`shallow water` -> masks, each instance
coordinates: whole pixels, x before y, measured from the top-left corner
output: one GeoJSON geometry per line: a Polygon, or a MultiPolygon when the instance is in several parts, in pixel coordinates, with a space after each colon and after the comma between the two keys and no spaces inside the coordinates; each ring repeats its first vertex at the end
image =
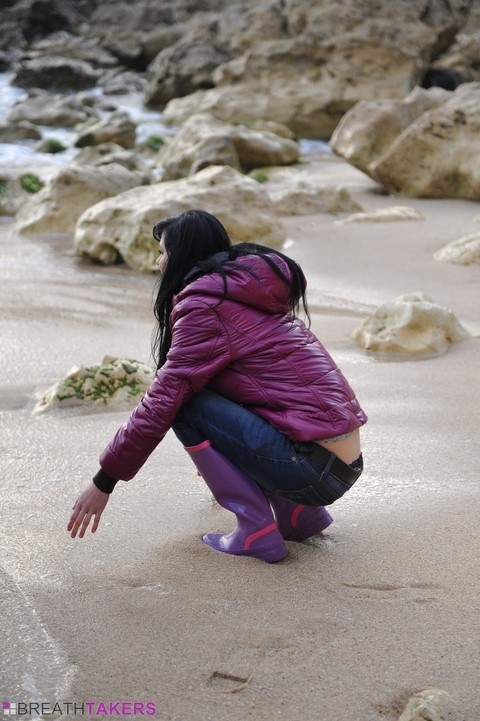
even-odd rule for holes
{"type": "MultiPolygon", "coordinates": [[[[35,148],[38,141],[28,140],[16,143],[0,143],[0,168],[18,167],[28,164],[63,166],[68,165],[79,150],[71,146],[75,135],[75,129],[43,126],[39,126],[43,139],[53,138],[63,143],[68,148],[64,152],[52,154],[38,152],[35,148]]],[[[144,107],[142,93],[131,93],[127,95],[104,95],[100,89],[93,87],[90,93],[128,113],[132,119],[137,124],[136,135],[137,144],[141,144],[150,136],[157,135],[167,138],[177,133],[179,128],[165,125],[162,120],[162,113],[144,107]]],[[[10,85],[14,73],[0,73],[0,123],[4,121],[12,107],[15,103],[27,97],[28,93],[22,89],[10,85]]],[[[301,153],[306,156],[316,153],[331,153],[328,143],[322,140],[300,139],[299,144],[301,153]]],[[[101,116],[106,116],[106,112],[99,111],[101,116]]]]}

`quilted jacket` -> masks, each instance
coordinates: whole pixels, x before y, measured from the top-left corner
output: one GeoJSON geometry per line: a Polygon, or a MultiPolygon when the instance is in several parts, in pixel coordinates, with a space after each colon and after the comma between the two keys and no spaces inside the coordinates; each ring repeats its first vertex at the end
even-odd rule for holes
{"type": "MultiPolygon", "coordinates": [[[[103,472],[116,479],[129,480],[135,475],[172,425],[179,410],[192,396],[206,387],[247,407],[295,441],[319,440],[350,432],[364,424],[367,419],[347,381],[325,348],[301,320],[288,311],[289,287],[259,255],[248,255],[237,259],[234,265],[227,261],[224,265],[227,275],[227,297],[223,300],[224,286],[221,275],[216,271],[191,281],[175,298],[171,315],[172,343],[165,363],[158,371],[150,388],[99,458],[103,472]]],[[[271,255],[288,278],[290,274],[287,264],[276,255],[271,255]]]]}

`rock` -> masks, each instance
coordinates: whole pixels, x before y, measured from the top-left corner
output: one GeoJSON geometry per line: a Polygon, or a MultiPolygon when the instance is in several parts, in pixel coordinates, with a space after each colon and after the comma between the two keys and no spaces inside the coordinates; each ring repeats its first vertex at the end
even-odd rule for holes
{"type": "Polygon", "coordinates": [[[36,415],[49,411],[81,406],[97,409],[110,411],[127,409],[133,407],[148,389],[154,377],[154,372],[152,368],[138,361],[124,358],[117,358],[110,356],[105,356],[99,364],[85,367],[75,366],[68,371],[64,378],[60,380],[41,395],[32,412],[36,415]]]}
{"type": "Polygon", "coordinates": [[[475,263],[480,263],[480,232],[468,235],[448,244],[434,254],[434,258],[439,261],[451,262],[452,263],[467,265],[475,263]]]}
{"type": "Polygon", "coordinates": [[[72,3],[61,0],[23,0],[19,2],[8,1],[2,5],[2,16],[11,21],[18,27],[25,40],[31,42],[59,31],[71,31],[78,30],[78,26],[83,21],[83,16],[77,9],[81,2],[72,3]]]}
{"type": "Polygon", "coordinates": [[[21,180],[22,175],[2,172],[0,175],[0,215],[14,216],[22,207],[30,201],[31,195],[23,186],[21,180]]]}
{"type": "Polygon", "coordinates": [[[412,356],[422,356],[443,353],[451,343],[461,341],[470,335],[459,322],[451,310],[436,304],[420,292],[400,296],[382,305],[353,332],[353,337],[362,348],[374,353],[397,354],[412,356]]]}
{"type": "Polygon", "coordinates": [[[247,171],[254,167],[274,165],[287,165],[299,161],[299,146],[293,141],[268,131],[262,132],[251,129],[245,126],[235,126],[218,120],[207,113],[193,115],[174,137],[169,140],[156,157],[157,162],[164,168],[164,180],[172,180],[191,175],[201,169],[210,165],[229,165],[237,169],[247,171]]]}
{"type": "Polygon", "coordinates": [[[42,135],[39,129],[33,124],[27,121],[21,121],[17,123],[4,123],[0,124],[0,143],[14,143],[22,140],[29,139],[38,140],[42,138],[42,135]]]}
{"type": "Polygon", "coordinates": [[[416,693],[410,698],[405,709],[397,721],[444,721],[444,717],[442,713],[442,707],[445,701],[450,695],[446,692],[437,688],[431,688],[416,693]]]}
{"type": "Polygon", "coordinates": [[[435,93],[435,97],[443,100],[420,114],[402,131],[397,121],[390,116],[391,108],[385,123],[387,129],[384,134],[384,118],[376,100],[373,104],[363,103],[346,116],[332,138],[333,149],[384,186],[387,192],[412,197],[480,199],[480,83],[461,84],[453,93],[435,88],[424,92],[435,93]],[[378,136],[383,136],[384,140],[376,141],[378,136]],[[373,118],[373,123],[369,125],[369,118],[373,118]]]}
{"type": "Polygon", "coordinates": [[[375,178],[375,166],[382,156],[406,128],[426,111],[444,103],[451,95],[445,90],[437,88],[428,90],[420,88],[416,88],[403,99],[382,99],[360,102],[344,115],[330,138],[330,146],[334,152],[362,171],[375,178]]]}
{"type": "Polygon", "coordinates": [[[450,97],[447,101],[422,115],[404,131],[377,163],[375,167],[375,178],[390,192],[412,197],[480,199],[480,83],[462,84],[450,97]]]}
{"type": "Polygon", "coordinates": [[[14,226],[16,231],[22,234],[45,233],[69,233],[74,230],[77,219],[86,209],[104,199],[121,193],[142,183],[142,177],[117,164],[99,167],[73,167],[60,169],[51,176],[42,190],[31,197],[23,206],[16,217],[14,226]]]}
{"type": "Polygon", "coordinates": [[[104,143],[94,146],[87,146],[78,151],[74,157],[72,162],[76,165],[85,165],[102,166],[114,163],[121,165],[131,171],[142,173],[146,180],[150,177],[151,171],[151,166],[141,155],[136,152],[127,150],[121,146],[115,143],[104,143]]]}
{"type": "Polygon", "coordinates": [[[319,188],[312,184],[300,184],[294,189],[287,189],[269,193],[273,203],[280,216],[296,216],[320,213],[326,213],[337,214],[361,209],[360,205],[354,201],[347,189],[341,186],[331,187],[327,186],[319,188]]]}
{"type": "Polygon", "coordinates": [[[35,148],[37,152],[43,153],[54,154],[66,151],[67,147],[61,141],[56,138],[50,136],[48,137],[44,137],[40,142],[36,144],[35,148]]]}
{"type": "Polygon", "coordinates": [[[457,74],[462,82],[476,82],[480,81],[480,33],[477,28],[477,32],[470,34],[463,32],[456,37],[455,41],[448,49],[445,53],[440,56],[432,66],[432,70],[445,69],[457,74]]]}
{"type": "Polygon", "coordinates": [[[286,239],[286,233],[264,188],[253,180],[226,166],[211,166],[190,177],[178,181],[164,182],[137,188],[101,202],[90,208],[79,218],[75,233],[75,249],[77,254],[107,264],[123,261],[132,268],[142,271],[156,270],[155,260],[158,256],[158,243],[152,239],[152,228],[161,219],[189,209],[202,208],[216,215],[224,224],[233,242],[252,241],[272,246],[278,246],[286,239]]]}
{"type": "Polygon", "coordinates": [[[73,127],[90,119],[99,119],[100,115],[95,107],[99,100],[90,94],[81,93],[74,95],[65,95],[55,96],[43,91],[15,104],[7,116],[8,121],[12,123],[27,121],[34,124],[61,127],[73,127]]]}
{"type": "Polygon", "coordinates": [[[304,215],[316,213],[330,213],[335,214],[362,210],[361,206],[352,197],[347,188],[339,185],[333,186],[305,177],[305,173],[294,168],[276,168],[270,169],[266,168],[250,175],[263,183],[279,215],[288,216],[304,215]]]}
{"type": "Polygon", "coordinates": [[[257,130],[263,132],[267,131],[275,134],[282,138],[286,138],[291,140],[295,140],[296,136],[294,132],[287,126],[282,123],[270,120],[257,120],[251,124],[252,129],[257,130]]]}
{"type": "Polygon", "coordinates": [[[25,61],[21,64],[12,81],[13,85],[23,88],[41,88],[56,92],[61,92],[74,90],[78,91],[94,87],[99,76],[98,72],[94,70],[90,64],[81,60],[73,60],[68,58],[44,56],[25,61]]]}
{"type": "Polygon", "coordinates": [[[86,123],[77,128],[77,136],[74,142],[75,147],[82,148],[86,146],[93,146],[105,143],[113,142],[127,149],[131,149],[135,146],[136,134],[136,126],[128,114],[122,111],[115,111],[108,116],[100,120],[86,123]]]}
{"type": "Polygon", "coordinates": [[[210,111],[218,118],[228,122],[245,123],[260,119],[283,122],[303,138],[329,138],[344,113],[359,101],[377,98],[402,98],[419,83],[430,64],[431,56],[437,57],[448,47],[459,28],[465,23],[469,8],[466,2],[417,4],[412,0],[400,3],[376,3],[374,8],[369,0],[347,0],[341,3],[329,0],[320,3],[308,3],[303,0],[294,0],[288,3],[274,4],[257,3],[246,10],[244,27],[232,35],[231,48],[242,53],[217,68],[213,74],[214,88],[195,92],[194,97],[177,98],[166,106],[166,115],[174,125],[181,123],[194,112],[210,111]]]}
{"type": "Polygon", "coordinates": [[[81,34],[73,34],[65,30],[60,30],[40,39],[36,39],[31,43],[28,51],[21,56],[20,61],[29,60],[45,56],[50,57],[59,57],[64,59],[79,60],[86,63],[96,70],[112,69],[118,66],[118,59],[108,52],[103,45],[98,42],[98,38],[90,35],[88,26],[84,25],[82,30],[77,27],[74,32],[81,34]]]}
{"type": "Polygon", "coordinates": [[[174,44],[162,50],[148,68],[147,78],[148,82],[145,91],[145,105],[156,108],[162,108],[172,99],[190,94],[201,88],[213,87],[212,73],[215,68],[225,60],[227,56],[218,46],[214,32],[207,27],[194,27],[177,40],[174,44]]]}
{"type": "Polygon", "coordinates": [[[144,91],[146,85],[146,81],[144,77],[132,71],[127,71],[117,68],[104,72],[97,83],[97,87],[101,88],[105,95],[127,95],[135,93],[140,93],[144,91]]]}
{"type": "Polygon", "coordinates": [[[374,211],[356,213],[340,221],[342,223],[365,222],[392,222],[406,220],[425,220],[424,216],[414,208],[406,206],[391,206],[391,207],[373,210],[374,211]]]}

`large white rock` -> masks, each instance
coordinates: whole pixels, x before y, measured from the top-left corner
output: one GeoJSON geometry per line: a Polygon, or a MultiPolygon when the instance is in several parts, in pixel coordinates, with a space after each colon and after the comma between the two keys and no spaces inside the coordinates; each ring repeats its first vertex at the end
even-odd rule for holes
{"type": "Polygon", "coordinates": [[[77,254],[108,264],[121,260],[134,269],[145,271],[156,270],[155,261],[158,255],[158,243],[152,239],[152,227],[163,218],[191,209],[204,209],[218,217],[225,226],[233,242],[250,241],[278,247],[286,238],[285,228],[278,218],[269,196],[261,184],[227,166],[211,166],[188,178],[136,188],[104,201],[90,208],[79,218],[75,233],[75,249],[77,254]]]}
{"type": "Polygon", "coordinates": [[[382,305],[353,332],[353,337],[361,347],[368,351],[416,356],[439,354],[445,351],[451,343],[460,341],[470,336],[457,319],[451,310],[436,304],[420,292],[400,296],[382,305]]]}
{"type": "Polygon", "coordinates": [[[470,234],[448,244],[434,254],[436,260],[466,265],[476,263],[480,263],[480,232],[476,233],[470,234]]]}
{"type": "Polygon", "coordinates": [[[427,91],[434,100],[433,104],[415,117],[415,113],[425,107],[425,90],[419,95],[411,115],[413,119],[407,127],[401,128],[409,118],[407,110],[408,99],[399,104],[404,113],[399,113],[400,120],[394,117],[392,106],[385,114],[382,101],[364,102],[346,115],[332,137],[332,146],[336,153],[344,157],[384,186],[389,193],[413,197],[480,199],[480,83],[468,83],[459,86],[453,93],[434,89],[427,91]]]}
{"type": "Polygon", "coordinates": [[[104,199],[116,195],[141,184],[143,180],[142,175],[130,171],[116,163],[99,167],[87,166],[75,166],[59,169],[48,180],[44,188],[29,198],[16,215],[14,227],[15,231],[22,234],[45,233],[69,233],[74,230],[77,220],[86,209],[104,199]]]}
{"type": "Polygon", "coordinates": [[[449,92],[440,88],[424,89],[417,87],[403,99],[382,98],[359,102],[343,116],[330,139],[330,145],[334,152],[362,171],[375,178],[375,165],[402,132],[408,128],[414,120],[428,110],[445,102],[450,96],[449,92]]]}
{"type": "Polygon", "coordinates": [[[154,372],[152,368],[138,361],[124,358],[117,358],[110,356],[105,356],[100,363],[87,367],[75,366],[70,369],[63,378],[58,381],[41,395],[33,410],[35,415],[51,410],[82,406],[92,409],[107,410],[123,410],[133,407],[136,403],[146,392],[154,378],[154,372]]]}
{"type": "Polygon", "coordinates": [[[209,165],[230,165],[235,168],[247,171],[254,167],[288,165],[297,162],[299,158],[299,148],[297,143],[290,139],[282,137],[272,132],[255,130],[242,125],[234,125],[219,120],[208,113],[199,113],[188,119],[177,134],[169,140],[157,155],[156,160],[164,169],[164,180],[173,180],[188,176],[209,165]]]}
{"type": "Polygon", "coordinates": [[[459,86],[446,102],[424,113],[401,134],[375,166],[375,178],[390,192],[412,197],[480,199],[480,83],[470,83],[459,86]]]}

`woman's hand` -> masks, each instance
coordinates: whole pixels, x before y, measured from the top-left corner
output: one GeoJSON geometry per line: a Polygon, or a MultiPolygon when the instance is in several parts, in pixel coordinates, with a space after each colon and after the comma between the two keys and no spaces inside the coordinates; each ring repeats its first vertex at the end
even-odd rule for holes
{"type": "Polygon", "coordinates": [[[98,489],[93,482],[80,494],[73,507],[73,511],[66,530],[70,533],[72,538],[75,538],[78,532],[79,538],[82,538],[87,530],[91,519],[94,517],[93,525],[91,530],[93,534],[97,530],[103,511],[109,500],[109,494],[98,489]]]}

